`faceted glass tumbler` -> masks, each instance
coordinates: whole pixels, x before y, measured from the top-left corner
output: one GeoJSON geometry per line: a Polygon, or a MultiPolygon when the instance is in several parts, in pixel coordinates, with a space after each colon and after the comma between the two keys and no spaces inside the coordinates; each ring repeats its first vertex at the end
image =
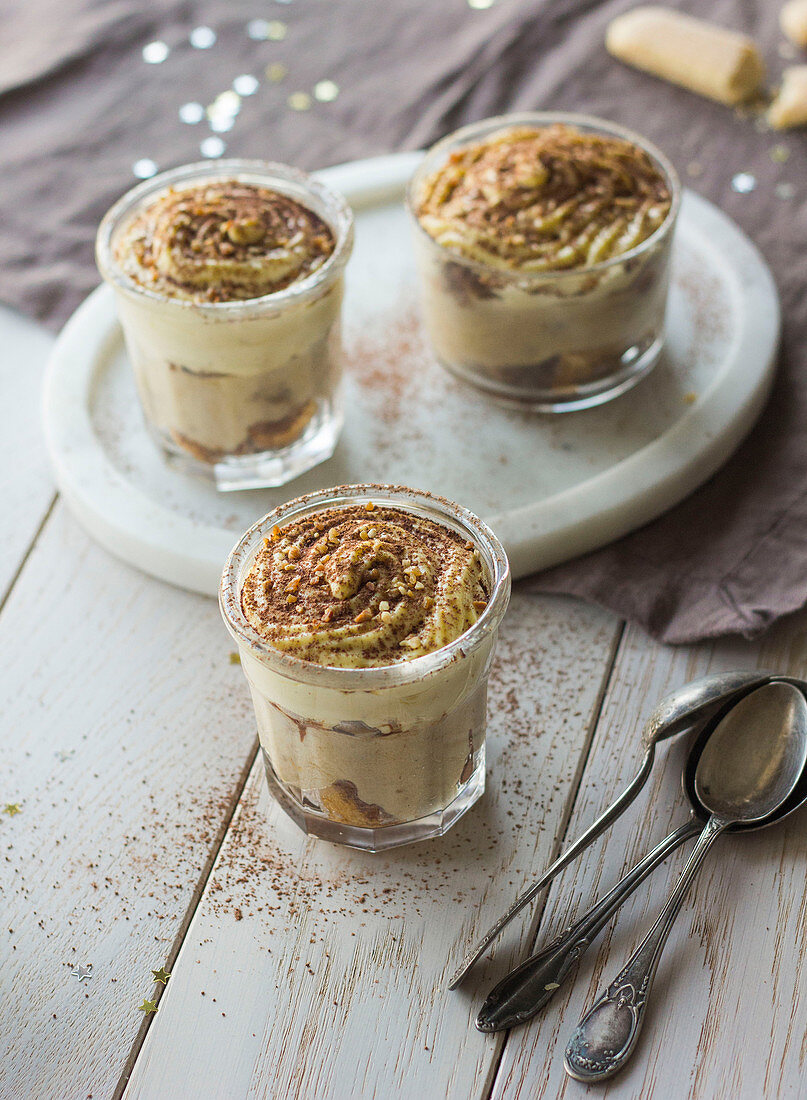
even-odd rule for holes
{"type": "Polygon", "coordinates": [[[531,112],[497,117],[466,126],[443,139],[430,150],[408,186],[407,205],[413,223],[415,252],[425,326],[437,359],[448,370],[506,404],[544,412],[561,412],[598,405],[629,389],[653,368],[663,348],[672,238],[680,201],[680,184],[672,165],[658,149],[630,130],[604,120],[576,114],[531,112]],[[536,273],[503,270],[470,260],[435,241],[420,225],[416,213],[422,180],[439,169],[456,150],[485,140],[513,127],[540,128],[561,123],[585,132],[622,138],[646,152],[667,182],[672,202],[666,219],[650,237],[631,250],[591,266],[536,273]]]}
{"type": "Polygon", "coordinates": [[[340,324],[344,269],[353,245],[353,215],[343,198],[316,180],[291,167],[254,161],[226,160],[184,166],[157,176],[130,190],[106,215],[99,228],[96,246],[98,270],[113,289],[148,431],[171,466],[213,481],[220,490],[279,486],[332,456],[343,422],[340,398],[342,355],[340,324]],[[336,247],[323,265],[306,277],[278,291],[257,298],[199,303],[144,288],[121,269],[114,256],[115,239],[137,213],[165,190],[228,180],[251,183],[289,196],[321,217],[332,231],[336,247]]]}
{"type": "Polygon", "coordinates": [[[225,623],[236,642],[254,703],[261,749],[271,793],[302,830],[324,839],[371,851],[379,851],[445,833],[479,798],[484,791],[487,682],[498,630],[510,596],[510,572],[505,552],[489,527],[464,508],[424,492],[403,487],[362,485],[315,492],[274,510],[248,530],[232,552],[225,567],[220,588],[220,604],[225,623]],[[417,658],[380,667],[340,668],[319,665],[275,650],[253,628],[241,609],[241,588],[266,534],[306,515],[362,501],[399,508],[448,526],[476,545],[491,584],[489,603],[477,622],[450,645],[417,658]]]}

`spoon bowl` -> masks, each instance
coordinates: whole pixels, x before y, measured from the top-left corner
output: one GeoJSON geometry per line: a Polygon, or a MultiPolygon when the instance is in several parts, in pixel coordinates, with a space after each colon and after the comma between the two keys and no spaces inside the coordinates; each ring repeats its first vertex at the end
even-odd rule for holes
{"type": "MultiPolygon", "coordinates": [[[[681,845],[697,836],[710,815],[698,797],[695,786],[695,776],[704,748],[722,720],[736,704],[735,695],[704,723],[690,747],[682,773],[682,787],[693,811],[690,819],[658,844],[604,896],[562,933],[502,978],[489,993],[477,1017],[476,1026],[481,1031],[490,1033],[511,1028],[525,1023],[540,1011],[574,975],[580,960],[607,923],[650,873],[681,845]]],[[[729,832],[754,831],[777,823],[807,802],[807,766],[792,793],[777,810],[756,822],[738,822],[728,827],[729,832]]],[[[807,681],[787,678],[803,695],[807,698],[807,681]]]]}
{"type": "Polygon", "coordinates": [[[792,684],[779,680],[763,685],[740,699],[721,719],[704,746],[694,776],[695,794],[710,816],[666,904],[647,935],[609,987],[579,1023],[567,1045],[564,1062],[568,1075],[587,1083],[605,1080],[621,1070],[629,1061],[641,1031],[655,974],[665,944],[688,890],[709,849],[717,838],[733,825],[758,823],[784,806],[797,789],[807,762],[807,703],[802,692],[792,684]]]}

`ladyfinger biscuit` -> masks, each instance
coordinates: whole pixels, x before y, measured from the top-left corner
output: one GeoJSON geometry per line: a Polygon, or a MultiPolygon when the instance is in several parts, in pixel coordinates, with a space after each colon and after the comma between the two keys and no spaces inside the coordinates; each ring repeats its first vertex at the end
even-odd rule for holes
{"type": "Polygon", "coordinates": [[[745,35],[718,27],[684,14],[656,6],[640,6],[616,18],[609,24],[606,34],[606,47],[611,54],[623,62],[725,104],[733,105],[754,97],[760,91],[764,78],[764,65],[753,41],[745,35]]]}
{"type": "Polygon", "coordinates": [[[768,109],[767,118],[771,126],[776,129],[786,129],[807,124],[807,64],[785,68],[782,77],[782,84],[776,97],[768,109]]]}
{"type": "Polygon", "coordinates": [[[789,0],[780,11],[780,25],[783,32],[794,44],[807,48],[807,0],[789,0]]]}

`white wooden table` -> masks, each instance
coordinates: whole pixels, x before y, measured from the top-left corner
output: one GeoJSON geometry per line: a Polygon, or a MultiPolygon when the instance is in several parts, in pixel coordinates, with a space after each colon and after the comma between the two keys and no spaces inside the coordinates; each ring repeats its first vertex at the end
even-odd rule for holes
{"type": "MultiPolygon", "coordinates": [[[[483,992],[540,936],[551,934],[685,816],[678,784],[684,745],[671,745],[633,811],[556,882],[545,905],[527,912],[459,992],[447,993],[446,980],[465,949],[568,838],[589,823],[633,771],[640,722],[660,694],[712,669],[760,665],[807,675],[807,615],[793,616],[755,645],[734,640],[684,649],[663,648],[600,609],[515,591],[491,684],[488,793],[445,839],[377,857],[306,839],[269,800],[258,764],[248,691],[213,601],[168,587],[121,564],[90,542],[55,496],[39,434],[38,386],[50,339],[6,310],[0,314],[2,393],[0,549],[0,697],[3,717],[0,807],[18,804],[20,813],[0,813],[0,889],[3,898],[0,1093],[2,1098],[301,1098],[307,1100],[578,1097],[588,1090],[563,1074],[562,1051],[572,1026],[642,935],[686,854],[680,851],[634,898],[584,962],[576,984],[528,1026],[504,1036],[483,1036],[471,1025],[483,992]],[[167,986],[155,985],[150,971],[163,967],[171,973],[167,986]],[[155,1015],[138,1011],[144,1000],[158,1001],[155,1015]]],[[[800,979],[807,924],[807,812],[777,830],[724,841],[698,880],[664,955],[648,1024],[629,1070],[591,1095],[648,1100],[754,1100],[807,1095],[807,1002],[800,979]]]]}

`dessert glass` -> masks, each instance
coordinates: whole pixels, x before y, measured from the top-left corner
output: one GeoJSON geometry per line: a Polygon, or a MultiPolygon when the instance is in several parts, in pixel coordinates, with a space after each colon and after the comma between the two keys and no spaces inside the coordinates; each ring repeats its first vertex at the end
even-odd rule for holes
{"type": "Polygon", "coordinates": [[[371,851],[379,851],[445,833],[479,798],[484,791],[487,682],[499,625],[510,597],[510,572],[505,552],[488,526],[462,507],[419,490],[390,486],[359,485],[314,492],[277,508],[250,528],[232,551],[223,572],[219,601],[225,624],[235,640],[254,703],[261,749],[270,791],[301,829],[317,837],[371,851]],[[420,657],[379,667],[348,668],[325,666],[275,650],[250,624],[241,607],[241,588],[266,534],[306,515],[367,501],[399,508],[442,524],[475,543],[491,586],[488,605],[474,625],[449,645],[420,657]]]}
{"type": "Polygon", "coordinates": [[[443,139],[429,150],[407,189],[407,207],[414,223],[415,252],[426,328],[437,358],[449,370],[506,403],[545,412],[559,412],[598,405],[629,389],[655,365],[662,351],[672,238],[680,201],[680,183],[669,160],[644,138],[616,124],[578,114],[531,112],[497,117],[464,127],[443,139]],[[511,127],[542,127],[560,123],[587,132],[622,138],[646,152],[665,179],[672,199],[668,215],[655,232],[632,250],[590,266],[534,273],[501,270],[466,258],[435,241],[419,223],[416,212],[421,181],[441,167],[455,150],[481,141],[511,127]]]}
{"type": "Polygon", "coordinates": [[[99,226],[96,248],[97,263],[104,280],[112,286],[148,430],[171,465],[212,480],[220,490],[282,485],[332,455],[343,423],[339,395],[342,366],[340,322],[344,269],[353,245],[353,217],[343,198],[306,174],[283,165],[234,159],[188,165],[161,174],[133,188],[112,207],[99,226]],[[197,302],[148,289],[126,275],[114,255],[115,240],[142,208],[168,189],[230,180],[251,183],[289,196],[321,217],[334,235],[334,249],[322,265],[306,277],[270,294],[248,299],[197,302]]]}

